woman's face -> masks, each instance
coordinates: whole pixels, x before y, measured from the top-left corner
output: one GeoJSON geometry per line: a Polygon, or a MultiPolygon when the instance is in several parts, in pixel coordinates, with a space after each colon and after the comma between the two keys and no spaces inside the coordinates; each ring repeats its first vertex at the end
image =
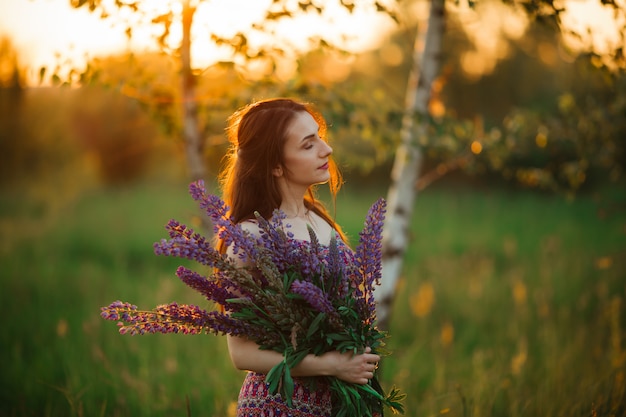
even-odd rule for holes
{"type": "Polygon", "coordinates": [[[333,150],[319,135],[319,125],[308,112],[298,112],[291,121],[287,129],[283,153],[284,159],[282,166],[275,170],[276,175],[283,177],[292,186],[307,188],[314,184],[326,183],[330,178],[329,167],[329,158],[333,150]]]}

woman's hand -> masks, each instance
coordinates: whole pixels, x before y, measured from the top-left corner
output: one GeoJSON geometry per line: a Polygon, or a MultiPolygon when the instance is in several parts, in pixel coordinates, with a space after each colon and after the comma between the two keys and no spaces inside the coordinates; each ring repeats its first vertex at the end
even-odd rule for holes
{"type": "Polygon", "coordinates": [[[351,352],[341,353],[337,351],[329,352],[321,356],[327,360],[332,370],[332,375],[340,379],[350,383],[361,384],[367,384],[369,380],[373,378],[374,373],[381,356],[371,353],[371,348],[367,347],[364,353],[355,355],[351,352]]]}
{"type": "MultiPolygon", "coordinates": [[[[372,377],[381,356],[371,353],[371,348],[367,347],[363,353],[355,355],[351,352],[341,353],[337,351],[328,352],[320,356],[309,354],[297,365],[291,371],[292,376],[296,377],[319,376],[333,376],[350,383],[361,384],[366,384],[372,377]]],[[[275,365],[283,360],[283,355],[277,352],[269,350],[260,350],[257,344],[250,340],[243,337],[227,336],[229,351],[232,360],[237,369],[254,371],[261,373],[268,373],[275,365]]]]}

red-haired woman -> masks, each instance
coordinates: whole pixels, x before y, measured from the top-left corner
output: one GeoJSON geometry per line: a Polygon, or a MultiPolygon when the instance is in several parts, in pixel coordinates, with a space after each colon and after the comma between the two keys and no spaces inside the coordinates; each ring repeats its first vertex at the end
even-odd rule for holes
{"type": "MultiPolygon", "coordinates": [[[[315,185],[328,183],[333,197],[341,186],[341,177],[331,157],[332,149],[326,140],[326,124],[322,116],[309,105],[285,98],[279,98],[255,102],[237,111],[230,117],[227,132],[231,146],[225,167],[220,177],[224,202],[231,208],[231,218],[252,233],[260,233],[254,217],[255,210],[268,220],[276,208],[286,213],[285,223],[290,225],[289,230],[297,240],[310,240],[307,225],[313,229],[321,244],[329,244],[333,232],[345,239],[341,230],[315,195],[315,185]]],[[[239,395],[237,416],[290,416],[294,417],[331,416],[331,393],[322,376],[332,376],[356,384],[365,384],[372,378],[379,356],[371,353],[369,348],[362,354],[331,352],[318,356],[309,355],[292,370],[295,385],[292,408],[278,395],[271,395],[264,380],[266,373],[283,359],[280,353],[269,350],[260,350],[256,343],[243,337],[228,336],[228,347],[232,361],[236,368],[248,371],[239,395]],[[312,379],[320,379],[315,384],[312,379]]]]}

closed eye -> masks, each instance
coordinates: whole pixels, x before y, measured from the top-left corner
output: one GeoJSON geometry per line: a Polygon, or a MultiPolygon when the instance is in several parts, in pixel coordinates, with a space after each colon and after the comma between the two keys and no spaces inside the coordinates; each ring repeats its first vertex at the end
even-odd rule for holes
{"type": "Polygon", "coordinates": [[[302,148],[306,150],[309,150],[313,148],[318,141],[322,141],[318,134],[312,134],[305,136],[302,140],[302,148]]]}
{"type": "Polygon", "coordinates": [[[315,144],[317,137],[312,135],[310,136],[308,136],[303,143],[303,149],[308,150],[313,148],[315,144]]]}

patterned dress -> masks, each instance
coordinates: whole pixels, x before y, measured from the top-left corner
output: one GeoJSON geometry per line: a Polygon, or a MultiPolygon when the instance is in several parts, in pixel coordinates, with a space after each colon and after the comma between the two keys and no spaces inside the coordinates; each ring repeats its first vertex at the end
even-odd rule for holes
{"type": "Polygon", "coordinates": [[[237,417],[330,417],[332,412],[331,393],[327,385],[322,378],[294,378],[294,391],[292,408],[288,406],[283,400],[279,394],[271,395],[268,386],[265,382],[265,374],[248,372],[241,389],[238,401],[237,417]]]}
{"type": "MultiPolygon", "coordinates": [[[[237,417],[331,417],[332,413],[331,391],[324,377],[293,378],[294,384],[294,393],[292,399],[292,407],[288,406],[279,394],[272,395],[269,390],[269,385],[265,381],[265,374],[248,372],[243,384],[238,398],[237,417]]],[[[338,240],[338,247],[341,260],[347,265],[353,265],[354,259],[354,254],[351,249],[340,240],[338,240]]],[[[306,245],[309,242],[293,240],[295,244],[306,245]]],[[[329,248],[323,247],[322,255],[326,255],[329,248]]]]}

